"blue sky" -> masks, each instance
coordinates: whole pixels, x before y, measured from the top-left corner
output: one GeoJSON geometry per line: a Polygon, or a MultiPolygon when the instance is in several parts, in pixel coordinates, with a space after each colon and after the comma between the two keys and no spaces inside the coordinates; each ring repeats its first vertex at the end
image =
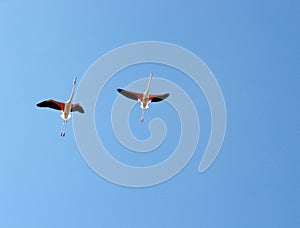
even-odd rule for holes
{"type": "MultiPolygon", "coordinates": [[[[96,1],[49,1],[45,3],[38,1],[14,1],[0,0],[0,91],[2,107],[1,118],[0,187],[0,227],[251,227],[300,227],[299,214],[299,138],[300,134],[299,69],[300,49],[299,44],[300,10],[298,1],[197,1],[146,1],[111,1],[107,3],[96,1]],[[129,188],[110,183],[93,172],[83,159],[76,144],[71,123],[69,121],[66,138],[59,138],[61,120],[57,111],[39,109],[35,106],[38,101],[50,98],[64,101],[69,97],[74,75],[80,81],[91,64],[107,52],[122,45],[145,40],[165,41],[179,45],[195,53],[209,66],[219,83],[226,101],[227,115],[227,131],[221,151],[212,166],[203,174],[196,172],[209,136],[209,110],[203,96],[186,77],[173,78],[174,82],[183,85],[192,94],[203,128],[198,147],[192,159],[183,170],[167,182],[149,188],[129,188]]],[[[138,72],[135,76],[122,77],[114,76],[102,94],[108,98],[107,105],[118,95],[114,89],[128,85],[131,81],[146,77],[152,71],[169,79],[168,74],[174,73],[174,69],[150,64],[126,69],[119,73],[125,75],[130,72],[138,72]]],[[[165,159],[169,152],[136,158],[124,155],[126,151],[113,140],[111,144],[115,152],[114,157],[131,164],[151,164],[165,159]]],[[[130,116],[130,124],[134,133],[143,139],[149,134],[148,127],[139,125],[140,109],[136,105],[130,116]]],[[[164,118],[164,110],[171,109],[166,103],[152,104],[145,116],[148,120],[157,116],[164,118]]],[[[106,134],[101,131],[107,116],[103,120],[97,115],[96,126],[108,145],[114,138],[110,131],[106,134]]],[[[175,114],[170,121],[169,128],[175,131],[178,118],[175,114]]],[[[99,113],[106,104],[99,99],[97,106],[99,113]]],[[[170,145],[179,136],[176,132],[171,134],[170,145]]]]}

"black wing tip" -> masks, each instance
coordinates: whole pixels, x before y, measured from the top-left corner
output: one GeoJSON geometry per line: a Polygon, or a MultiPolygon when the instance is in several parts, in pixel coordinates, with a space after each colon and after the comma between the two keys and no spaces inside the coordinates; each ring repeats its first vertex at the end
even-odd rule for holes
{"type": "Polygon", "coordinates": [[[37,103],[36,106],[39,107],[45,107],[43,106],[45,103],[45,101],[44,101],[37,103]]]}
{"type": "Polygon", "coordinates": [[[83,114],[84,113],[85,113],[84,109],[81,107],[79,111],[79,112],[83,114]]]}
{"type": "Polygon", "coordinates": [[[162,100],[163,100],[169,97],[170,93],[166,93],[162,95],[162,100]]]}
{"type": "Polygon", "coordinates": [[[119,88],[116,90],[120,93],[124,90],[119,88]]]}
{"type": "Polygon", "coordinates": [[[84,113],[85,113],[84,109],[80,106],[78,107],[77,107],[76,111],[78,111],[78,112],[83,114],[84,113]]]}

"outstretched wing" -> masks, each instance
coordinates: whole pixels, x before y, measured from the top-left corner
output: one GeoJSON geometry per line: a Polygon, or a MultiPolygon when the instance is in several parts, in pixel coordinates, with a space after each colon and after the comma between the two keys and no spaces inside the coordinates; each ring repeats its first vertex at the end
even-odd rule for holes
{"type": "Polygon", "coordinates": [[[65,103],[56,101],[51,99],[49,100],[43,101],[37,104],[38,107],[46,107],[51,108],[56,110],[60,110],[63,111],[65,106],[65,103]]]}
{"type": "Polygon", "coordinates": [[[82,106],[78,103],[76,104],[72,104],[71,107],[71,112],[76,112],[76,111],[81,113],[85,113],[85,112],[82,106]]]}
{"type": "Polygon", "coordinates": [[[149,97],[149,101],[154,102],[159,102],[165,99],[169,96],[169,93],[165,93],[167,94],[150,94],[149,97]]]}
{"type": "Polygon", "coordinates": [[[142,93],[138,93],[127,90],[121,89],[117,89],[118,92],[124,96],[130,99],[137,100],[137,101],[141,101],[143,97],[143,94],[142,93]]]}

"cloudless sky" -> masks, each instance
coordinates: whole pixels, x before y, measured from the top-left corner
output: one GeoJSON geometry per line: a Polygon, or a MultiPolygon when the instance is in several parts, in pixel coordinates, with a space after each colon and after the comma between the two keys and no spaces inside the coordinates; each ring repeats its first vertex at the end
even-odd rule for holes
{"type": "MultiPolygon", "coordinates": [[[[297,0],[253,1],[112,1],[108,3],[102,1],[16,1],[0,0],[0,94],[1,100],[0,137],[1,141],[0,164],[0,227],[155,227],[300,227],[299,209],[300,115],[299,89],[300,81],[300,4],[297,0]],[[76,145],[71,120],[68,124],[66,138],[59,137],[61,125],[60,113],[50,110],[37,109],[36,104],[42,100],[52,98],[63,101],[69,97],[74,76],[80,81],[91,64],[107,52],[125,44],[148,40],[170,42],[190,50],[202,59],[213,72],[223,92],[227,110],[227,132],[219,155],[211,167],[203,174],[198,173],[198,166],[209,137],[209,110],[203,96],[186,77],[168,78],[168,74],[176,73],[174,69],[150,64],[141,65],[120,71],[121,76],[137,71],[136,76],[120,77],[116,74],[103,92],[103,96],[110,97],[106,103],[98,102],[97,109],[100,114],[117,96],[116,88],[125,87],[133,81],[148,76],[151,71],[184,86],[192,95],[204,130],[193,158],[181,172],[167,182],[147,188],[129,188],[110,183],[99,176],[86,164],[76,145]]],[[[115,140],[109,129],[107,133],[101,131],[107,122],[96,116],[97,129],[107,145],[115,149],[113,156],[133,165],[143,164],[148,165],[164,160],[171,152],[136,158],[128,158],[127,153],[115,140]]],[[[140,111],[138,105],[133,109],[129,121],[134,133],[143,132],[141,139],[147,138],[149,120],[157,115],[164,120],[164,110],[169,110],[175,116],[166,122],[173,131],[177,130],[178,115],[165,103],[151,105],[151,109],[147,110],[145,126],[139,125],[140,111]]],[[[179,135],[175,133],[168,143],[178,139],[179,135]]]]}

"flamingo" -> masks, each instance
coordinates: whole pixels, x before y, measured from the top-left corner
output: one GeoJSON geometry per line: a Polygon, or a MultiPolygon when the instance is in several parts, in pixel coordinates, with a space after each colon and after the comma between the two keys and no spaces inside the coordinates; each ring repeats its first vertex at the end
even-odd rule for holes
{"type": "Polygon", "coordinates": [[[61,102],[51,99],[43,101],[37,104],[38,107],[42,107],[42,108],[46,107],[51,108],[57,110],[59,110],[63,113],[60,115],[63,120],[62,129],[60,135],[64,137],[65,136],[66,128],[67,121],[71,118],[70,112],[75,112],[77,111],[81,113],[84,113],[84,109],[82,107],[79,103],[73,104],[71,103],[73,98],[76,84],[77,77],[74,78],[72,92],[70,98],[65,102],[61,102]]]}
{"type": "Polygon", "coordinates": [[[149,94],[150,86],[152,78],[152,74],[151,72],[147,87],[144,93],[140,93],[134,92],[128,90],[122,89],[117,89],[118,92],[124,96],[130,99],[132,99],[140,102],[142,111],[141,122],[145,121],[144,120],[144,113],[145,109],[149,108],[148,104],[151,102],[159,102],[165,99],[169,96],[169,93],[163,94],[149,94]]]}

